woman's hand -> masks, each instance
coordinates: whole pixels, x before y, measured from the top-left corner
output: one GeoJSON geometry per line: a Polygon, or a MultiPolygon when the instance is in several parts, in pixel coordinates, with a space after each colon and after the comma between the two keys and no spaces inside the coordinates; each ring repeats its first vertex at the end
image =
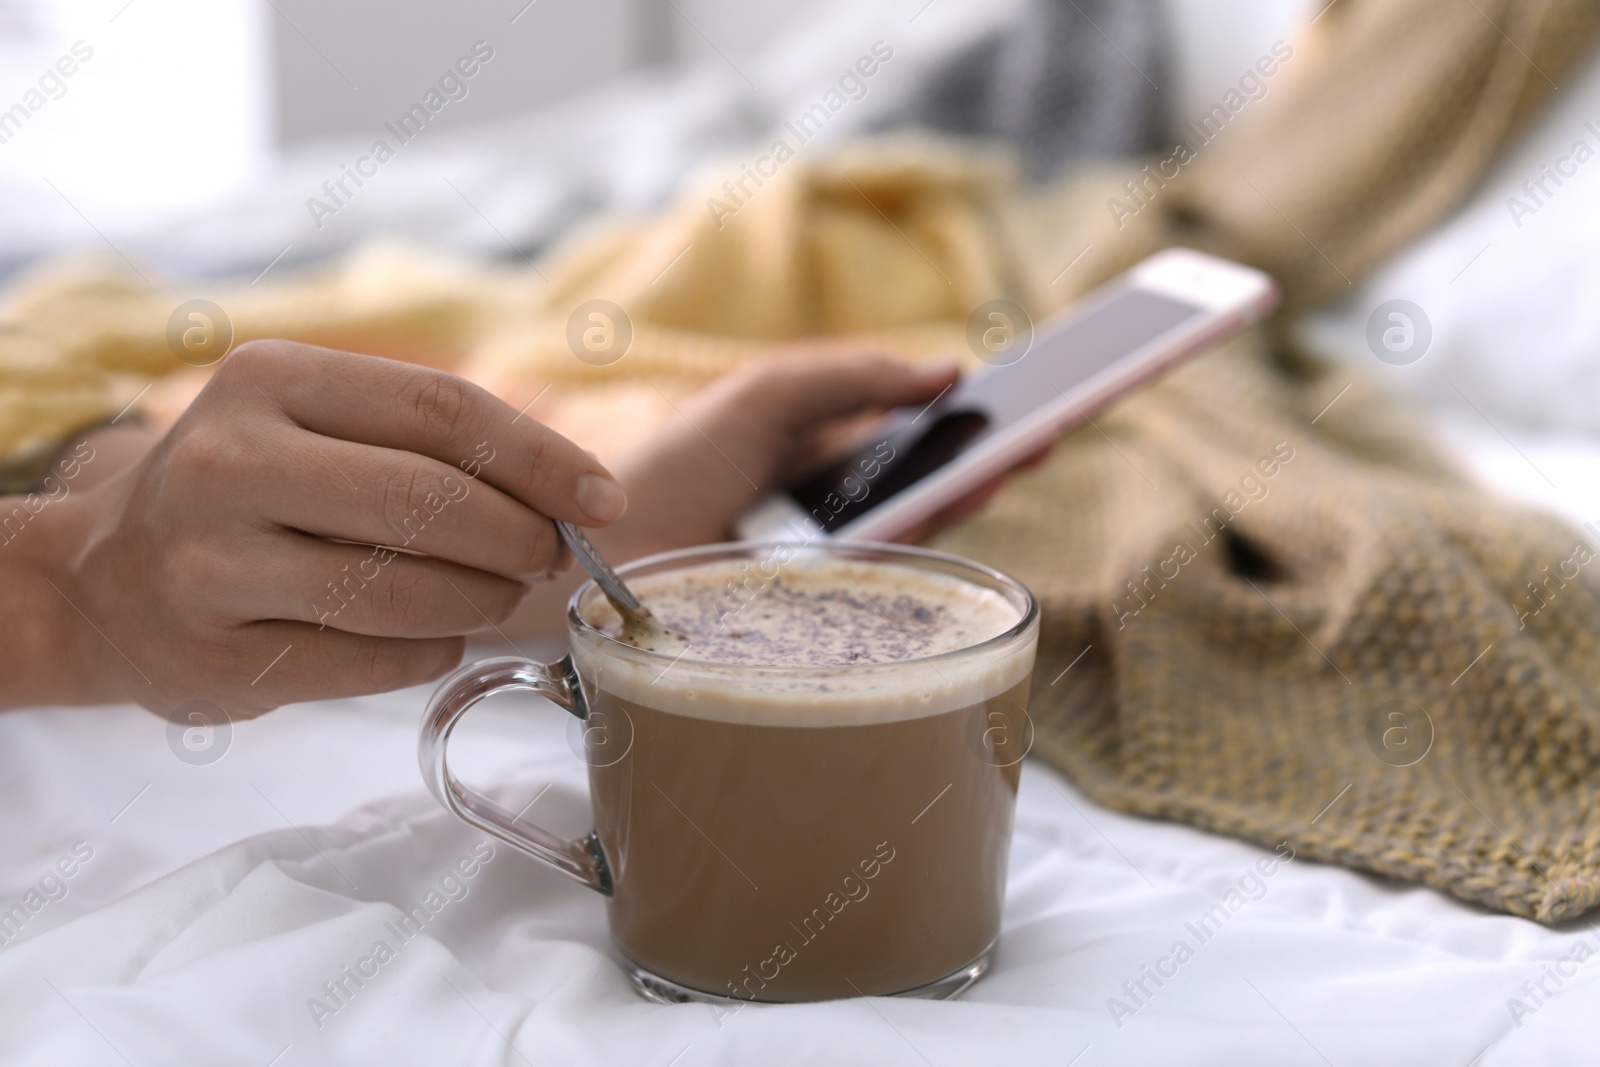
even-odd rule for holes
{"type": "MultiPolygon", "coordinates": [[[[878,355],[810,353],[751,362],[691,397],[642,445],[612,464],[631,501],[627,518],[593,538],[613,563],[679,548],[732,539],[734,522],[760,497],[785,486],[837,452],[840,443],[866,419],[892,407],[929,404],[958,381],[959,372],[952,364],[918,368],[878,355]]],[[[548,636],[560,632],[563,602],[584,576],[576,574],[535,590],[502,634],[548,636]]],[[[983,485],[900,538],[913,543],[980,509],[1004,482],[1003,476],[983,485]]],[[[1020,464],[1026,466],[1044,459],[1047,449],[1020,464]]]]}
{"type": "Polygon", "coordinates": [[[213,701],[236,718],[293,701],[377,692],[427,681],[459,662],[466,632],[508,619],[528,590],[570,564],[551,518],[603,527],[621,516],[627,501],[615,479],[589,454],[473,385],[427,368],[285,342],[256,342],[237,349],[155,449],[114,477],[49,504],[5,546],[6,579],[26,582],[37,608],[28,664],[5,664],[2,673],[27,672],[29,685],[0,683],[0,704],[134,700],[164,715],[193,698],[213,701]]]}
{"type": "Polygon", "coordinates": [[[750,362],[686,400],[647,443],[614,464],[636,510],[636,519],[615,532],[620,536],[636,531],[651,542],[637,547],[656,551],[730,539],[735,521],[763,495],[782,488],[836,453],[846,436],[864,420],[890,408],[930,403],[957,382],[960,372],[951,363],[919,368],[881,356],[807,354],[750,362]]]}
{"type": "MultiPolygon", "coordinates": [[[[43,497],[0,499],[0,589],[0,707],[132,700],[168,716],[195,698],[213,702],[238,719],[293,701],[370,693],[428,681],[458,663],[468,631],[557,633],[563,602],[582,575],[546,580],[570,565],[550,518],[605,528],[633,498],[627,521],[593,536],[617,560],[731,537],[733,523],[760,495],[783,486],[826,457],[853,426],[886,408],[930,403],[957,381],[953,366],[916,369],[882,357],[810,354],[754,362],[686,401],[649,442],[617,462],[618,480],[578,447],[465,381],[425,368],[283,342],[257,342],[235,351],[175,426],[146,452],[139,434],[101,435],[79,449],[71,472],[43,497]]],[[[978,508],[1001,484],[998,478],[907,535],[914,540],[978,508]]]]}

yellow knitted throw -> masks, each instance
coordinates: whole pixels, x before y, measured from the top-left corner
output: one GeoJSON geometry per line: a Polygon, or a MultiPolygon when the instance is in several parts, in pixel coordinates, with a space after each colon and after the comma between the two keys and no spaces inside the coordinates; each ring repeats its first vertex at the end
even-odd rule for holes
{"type": "MultiPolygon", "coordinates": [[[[1485,495],[1417,436],[1404,412],[1361,379],[1295,353],[1271,323],[1182,368],[1063,441],[1045,467],[1017,478],[983,515],[944,536],[940,545],[1015,572],[1040,595],[1046,620],[1034,697],[1036,749],[1100,803],[1271,843],[1291,838],[1301,854],[1411,880],[1546,923],[1574,917],[1600,900],[1599,600],[1577,532],[1485,495]]],[[[112,416],[133,399],[154,416],[177,409],[205,377],[176,360],[165,336],[174,307],[201,296],[225,309],[236,339],[275,335],[446,366],[486,384],[517,407],[547,391],[530,411],[606,455],[643,432],[675,396],[785,341],[821,336],[872,342],[911,358],[963,352],[967,314],[989,298],[1010,297],[1041,317],[1166,243],[1197,244],[1272,270],[1295,308],[1325,300],[1443,215],[1593,38],[1600,11],[1577,0],[1340,0],[1283,66],[1283,84],[1164,183],[1143,182],[1137,212],[1107,210],[1128,173],[1081,173],[1051,190],[1020,192],[1001,163],[933,142],[885,141],[794,159],[728,217],[705,206],[725,175],[716,171],[661,219],[613,221],[534,270],[493,270],[379,246],[335,267],[271,285],[152,289],[113,270],[77,263],[54,267],[11,291],[0,317],[0,456],[19,480],[68,433],[112,416]],[[573,309],[595,298],[623,307],[634,331],[626,357],[603,367],[576,358],[566,336],[573,309]]]]}

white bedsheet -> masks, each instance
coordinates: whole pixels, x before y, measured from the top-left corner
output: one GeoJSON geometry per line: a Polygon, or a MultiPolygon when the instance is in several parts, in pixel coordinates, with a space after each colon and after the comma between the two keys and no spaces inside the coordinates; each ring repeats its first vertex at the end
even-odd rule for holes
{"type": "MultiPolygon", "coordinates": [[[[720,1021],[706,1006],[653,1006],[633,995],[607,941],[601,898],[502,844],[417,938],[403,944],[383,925],[417,902],[484,838],[441,811],[419,786],[414,747],[425,687],[372,698],[292,706],[235,727],[222,759],[200,767],[175,756],[165,723],[133,707],[32,710],[0,715],[0,920],[64,860],[73,876],[46,885],[53,896],[0,953],[0,1061],[9,1064],[243,1064],[515,1063],[700,1065],[749,1063],[1004,1064],[1548,1064],[1592,1062],[1590,1018],[1600,1005],[1599,969],[1577,962],[1600,950],[1600,934],[1579,926],[1562,933],[1460,904],[1438,894],[1300,860],[1277,867],[1254,899],[1203,944],[1186,928],[1272,851],[1095,807],[1043,764],[1025,764],[999,952],[993,973],[956,1002],[863,1001],[748,1009],[720,1021]],[[322,987],[371,953],[380,938],[397,953],[341,1006],[322,987]],[[1125,991],[1183,939],[1195,956],[1135,1002],[1125,991]],[[311,997],[338,1011],[313,1013],[311,997]]],[[[456,765],[515,810],[539,796],[531,814],[570,834],[588,826],[583,766],[568,748],[565,715],[533,699],[481,708],[461,727],[456,765]]],[[[1600,515],[1600,440],[1573,433],[1520,431],[1513,442],[1475,415],[1447,419],[1444,431],[1486,478],[1516,496],[1557,505],[1580,522],[1600,515]]]]}
{"type": "MultiPolygon", "coordinates": [[[[993,973],[956,1002],[861,1001],[745,1009],[721,1020],[706,1006],[655,1006],[633,995],[606,938],[601,898],[505,846],[451,890],[424,932],[404,944],[384,925],[424,896],[485,838],[441,811],[418,783],[413,744],[425,688],[378,697],[295,706],[235,727],[224,757],[205,767],[180,761],[169,746],[166,724],[134,708],[37,709],[0,717],[0,908],[22,901],[59,859],[91,852],[0,956],[0,1062],[22,1064],[562,1063],[692,1065],[749,1063],[1006,1064],[1214,1063],[1477,1064],[1585,1062],[1600,970],[1578,967],[1537,1001],[1522,988],[1554,962],[1600,943],[1589,931],[1559,932],[1458,904],[1426,889],[1398,886],[1302,860],[1279,865],[1270,877],[1242,883],[1253,899],[1203,944],[1186,927],[1273,852],[1189,829],[1100,810],[1040,763],[1025,764],[998,959],[993,973]],[[340,1006],[323,991],[383,939],[395,956],[340,1006]],[[1183,939],[1195,955],[1137,1002],[1124,990],[1183,939]],[[1507,1001],[1516,995],[1533,1011],[1514,1020],[1507,1001]],[[1133,1012],[1113,1017],[1113,996],[1133,1012]]],[[[460,765],[516,809],[539,795],[533,814],[565,833],[588,825],[583,766],[567,747],[564,714],[533,700],[485,707],[462,727],[460,765]]]]}

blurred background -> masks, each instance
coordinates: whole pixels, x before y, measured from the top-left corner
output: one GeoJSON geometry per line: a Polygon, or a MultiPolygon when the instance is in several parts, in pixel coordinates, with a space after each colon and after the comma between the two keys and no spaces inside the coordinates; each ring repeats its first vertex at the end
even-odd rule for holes
{"type": "MultiPolygon", "coordinates": [[[[725,177],[810,106],[877,43],[893,54],[817,135],[821,140],[918,125],[1010,143],[1035,180],[1061,173],[1070,160],[1160,158],[1278,41],[1299,42],[1324,0],[456,0],[0,0],[0,282],[59,253],[88,253],[159,279],[270,278],[383,236],[473,257],[530,263],[590,217],[660,208],[698,171],[725,177]],[[373,159],[381,139],[393,157],[373,159]]],[[[1535,215],[1510,214],[1506,205],[1600,120],[1600,67],[1592,59],[1570,75],[1455,214],[1351,289],[1349,297],[1294,324],[1310,349],[1352,362],[1422,400],[1473,465],[1504,487],[1587,520],[1600,515],[1600,484],[1590,477],[1600,446],[1600,212],[1592,211],[1599,167],[1583,167],[1535,215]],[[1397,298],[1419,305],[1431,321],[1428,358],[1400,368],[1374,360],[1364,334],[1376,307],[1397,298]]],[[[1284,67],[1290,81],[1308,58],[1284,67]]]]}
{"type": "MultiPolygon", "coordinates": [[[[754,142],[806,107],[876,40],[888,42],[896,57],[824,134],[834,138],[884,121],[926,78],[1002,31],[1021,7],[1018,0],[861,0],[797,3],[774,0],[402,0],[0,0],[0,110],[22,102],[62,56],[90,52],[70,77],[50,78],[40,106],[0,125],[0,271],[7,272],[52,250],[113,245],[127,254],[181,274],[245,273],[319,258],[378,230],[488,255],[535,250],[571,220],[596,209],[654,207],[699,162],[754,142]],[[381,138],[399,145],[386,130],[476,46],[493,54],[411,141],[334,214],[314,220],[305,203],[381,138]]],[[[1146,73],[1163,117],[1173,125],[1209,106],[1274,39],[1291,37],[1313,6],[1305,0],[1146,0],[1099,26],[1135,56],[1159,35],[1175,43],[1146,73]]]]}

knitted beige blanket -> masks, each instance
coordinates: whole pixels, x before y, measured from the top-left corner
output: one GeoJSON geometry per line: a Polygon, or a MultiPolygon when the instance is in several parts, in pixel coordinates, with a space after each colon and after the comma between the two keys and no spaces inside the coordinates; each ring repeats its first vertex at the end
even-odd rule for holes
{"type": "MultiPolygon", "coordinates": [[[[1035,749],[1100,803],[1272,844],[1290,838],[1303,855],[1429,884],[1466,899],[1549,923],[1576,916],[1600,900],[1599,590],[1579,533],[1485,494],[1432,449],[1406,413],[1360,378],[1298,354],[1273,323],[1181,368],[1068,438],[1045,467],[1018,477],[983,515],[944,535],[940,545],[1013,571],[1040,595],[1046,619],[1034,695],[1035,749]]],[[[612,221],[533,270],[495,270],[386,247],[276,285],[156,289],[98,264],[61,264],[13,289],[0,313],[0,451],[16,485],[70,432],[109,418],[131,401],[156,419],[179,408],[209,373],[181,362],[168,330],[176,308],[199,297],[218,305],[231,340],[278,335],[446,366],[486,384],[517,407],[544,393],[531,412],[607,456],[671,411],[670,398],[788,340],[821,336],[871,341],[912,358],[964,351],[967,315],[989,298],[1011,298],[1041,317],[1166,243],[1196,244],[1269,269],[1283,283],[1291,310],[1331,298],[1458,203],[1506,140],[1579,59],[1600,22],[1600,6],[1573,0],[1340,0],[1259,72],[1267,91],[1222,101],[1214,139],[1177,146],[1140,172],[1081,173],[1051,190],[1019,191],[1003,165],[959,147],[901,140],[796,156],[736,205],[707,206],[739,161],[709,175],[660,219],[612,221]],[[622,308],[631,338],[620,360],[579,359],[568,335],[575,311],[593,299],[622,308]]]]}

